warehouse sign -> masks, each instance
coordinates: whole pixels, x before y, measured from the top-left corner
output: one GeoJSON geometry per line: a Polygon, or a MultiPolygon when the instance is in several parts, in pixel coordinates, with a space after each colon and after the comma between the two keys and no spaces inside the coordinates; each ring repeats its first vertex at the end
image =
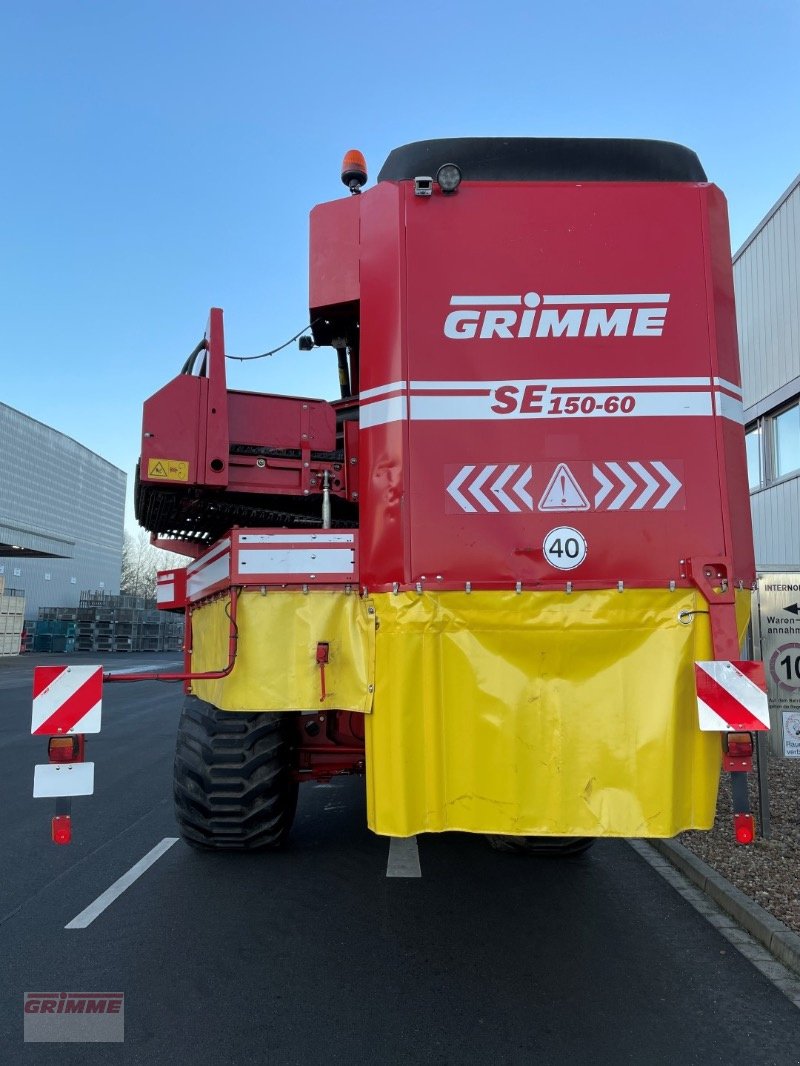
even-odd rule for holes
{"type": "Polygon", "coordinates": [[[770,574],[760,576],[758,584],[759,618],[761,642],[761,655],[765,665],[770,707],[772,712],[773,724],[781,727],[783,756],[800,758],[800,574],[770,574]]]}

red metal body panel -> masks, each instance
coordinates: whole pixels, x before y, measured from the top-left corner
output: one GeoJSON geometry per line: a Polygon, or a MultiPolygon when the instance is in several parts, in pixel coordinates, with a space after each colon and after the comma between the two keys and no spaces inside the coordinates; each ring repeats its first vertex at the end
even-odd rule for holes
{"type": "Polygon", "coordinates": [[[352,196],[346,199],[321,204],[313,209],[310,220],[310,271],[309,306],[312,310],[312,320],[315,312],[327,307],[359,300],[359,210],[361,201],[359,196],[352,196]]]}
{"type": "Polygon", "coordinates": [[[247,528],[242,530],[234,529],[198,559],[189,563],[184,571],[167,571],[159,575],[159,591],[162,579],[168,584],[175,573],[184,574],[183,583],[184,602],[188,604],[198,603],[210,597],[229,592],[232,587],[261,586],[311,585],[324,588],[358,585],[358,532],[354,530],[300,530],[247,528]]]}
{"type": "Polygon", "coordinates": [[[407,511],[403,511],[403,501],[408,499],[407,424],[403,419],[382,421],[387,405],[398,405],[404,411],[407,376],[405,238],[404,223],[405,207],[403,186],[383,182],[361,196],[361,315],[360,319],[362,362],[359,386],[361,439],[360,452],[359,526],[361,533],[360,574],[365,585],[406,581],[410,562],[410,544],[407,534],[407,511]],[[400,382],[399,390],[386,387],[400,382]]]}
{"type": "Polygon", "coordinates": [[[748,510],[728,239],[723,197],[713,186],[684,183],[464,183],[455,196],[415,197],[412,183],[382,184],[361,198],[361,448],[361,581],[371,587],[426,581],[445,587],[471,582],[476,586],[562,587],[567,579],[579,586],[690,584],[682,559],[733,558],[729,581],[751,583],[754,571],[748,510]],[[576,528],[587,543],[586,559],[567,571],[550,564],[543,548],[548,531],[560,526],[576,528]],[[550,483],[561,471],[571,489],[559,498],[550,483]]]}
{"type": "Polygon", "coordinates": [[[182,610],[187,606],[187,569],[183,567],[157,572],[156,602],[158,609],[169,611],[182,610]]]}
{"type": "Polygon", "coordinates": [[[334,411],[330,404],[324,401],[255,393],[229,390],[227,394],[229,421],[231,428],[231,443],[249,445],[264,445],[267,435],[271,449],[294,449],[305,448],[323,451],[333,450],[335,446],[336,432],[334,411]]]}
{"type": "MultiPolygon", "coordinates": [[[[720,190],[709,185],[706,197],[707,214],[705,220],[704,235],[708,252],[707,284],[710,295],[711,326],[714,340],[711,351],[716,358],[717,372],[721,379],[741,386],[737,329],[736,325],[733,278],[729,239],[729,225],[726,201],[720,190]]],[[[753,541],[744,437],[741,425],[735,419],[722,417],[717,420],[725,509],[731,553],[738,577],[750,584],[754,577],[753,541]]],[[[723,390],[716,399],[717,411],[731,404],[730,390],[723,390]]]]}
{"type": "Polygon", "coordinates": [[[201,424],[200,458],[204,460],[201,483],[213,486],[226,487],[229,481],[228,452],[230,440],[226,382],[223,314],[220,308],[211,308],[206,333],[207,341],[208,373],[201,381],[205,418],[201,424]]]}
{"type": "Polygon", "coordinates": [[[205,411],[201,409],[202,384],[200,379],[189,375],[182,375],[173,379],[144,402],[143,409],[143,428],[140,467],[140,476],[147,478],[149,461],[165,459],[188,463],[187,479],[193,482],[197,479],[200,461],[198,453],[202,422],[205,418],[205,411]]]}
{"type": "MultiPolygon", "coordinates": [[[[304,488],[320,488],[313,477],[324,467],[332,470],[332,464],[315,462],[313,471],[308,460],[312,451],[332,452],[336,445],[336,420],[332,405],[319,399],[227,390],[222,315],[221,309],[212,309],[208,326],[207,371],[206,375],[180,374],[145,402],[140,477],[143,482],[215,486],[233,491],[301,495],[304,488]],[[294,450],[307,453],[305,466],[300,458],[259,457],[230,451],[232,447],[259,448],[267,445],[273,450],[294,450]],[[185,478],[156,475],[149,469],[151,461],[189,463],[185,478]]],[[[332,479],[331,492],[344,495],[343,479],[332,479]]]]}

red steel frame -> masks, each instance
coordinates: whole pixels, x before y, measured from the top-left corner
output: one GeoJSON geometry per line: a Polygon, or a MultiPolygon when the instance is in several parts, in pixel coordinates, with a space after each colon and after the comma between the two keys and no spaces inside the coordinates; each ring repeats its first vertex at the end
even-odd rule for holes
{"type": "MultiPolygon", "coordinates": [[[[238,646],[237,609],[240,595],[249,588],[307,588],[311,586],[357,592],[357,531],[322,530],[308,531],[234,529],[202,557],[190,564],[186,571],[176,570],[159,573],[159,585],[171,588],[170,600],[162,599],[159,605],[162,609],[185,609],[184,671],[172,673],[150,673],[104,674],[104,682],[132,682],[144,680],[183,681],[186,693],[191,693],[191,681],[220,679],[229,675],[235,666],[238,646]],[[229,599],[228,664],[215,671],[195,672],[191,671],[192,613],[195,608],[218,598],[229,599]],[[344,554],[350,556],[350,566],[338,572],[328,564],[328,572],[302,571],[303,564],[309,561],[309,542],[318,558],[327,551],[335,553],[334,566],[344,554]],[[270,572],[246,566],[253,554],[267,553],[274,545],[279,551],[277,568],[273,557],[265,564],[273,567],[270,572]],[[218,567],[222,572],[202,585],[203,570],[218,567]],[[192,578],[201,579],[201,591],[192,592],[192,578]],[[299,557],[297,565],[292,565],[292,554],[299,557]],[[284,560],[292,569],[279,569],[284,560]]],[[[294,772],[298,781],[325,781],[336,775],[364,773],[365,755],[363,717],[360,713],[332,710],[313,714],[296,714],[293,747],[294,772]]]]}

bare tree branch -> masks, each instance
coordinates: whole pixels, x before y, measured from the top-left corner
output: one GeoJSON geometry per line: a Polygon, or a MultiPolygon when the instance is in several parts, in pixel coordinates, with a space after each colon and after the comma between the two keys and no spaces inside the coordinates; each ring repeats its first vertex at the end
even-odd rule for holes
{"type": "Polygon", "coordinates": [[[134,535],[126,530],[124,536],[120,590],[122,594],[155,598],[157,571],[185,566],[188,560],[183,556],[153,547],[150,543],[148,533],[144,530],[138,530],[134,535]]]}

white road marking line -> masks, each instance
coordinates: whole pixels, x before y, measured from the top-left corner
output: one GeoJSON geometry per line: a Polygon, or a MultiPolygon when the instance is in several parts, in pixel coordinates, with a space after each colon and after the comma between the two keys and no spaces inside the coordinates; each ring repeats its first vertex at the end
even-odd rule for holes
{"type": "Polygon", "coordinates": [[[82,929],[87,927],[107,908],[173,845],[177,842],[178,838],[165,838],[115,882],[92,903],[66,925],[64,929],[82,929]]]}
{"type": "Polygon", "coordinates": [[[146,663],[135,667],[122,669],[116,669],[112,665],[103,671],[121,675],[151,671],[156,672],[163,672],[169,668],[170,670],[174,667],[183,667],[183,660],[169,660],[171,661],[156,663],[146,663]]]}
{"type": "Polygon", "coordinates": [[[387,864],[386,877],[416,878],[421,876],[418,848],[416,836],[406,838],[390,838],[390,845],[387,864]]]}

